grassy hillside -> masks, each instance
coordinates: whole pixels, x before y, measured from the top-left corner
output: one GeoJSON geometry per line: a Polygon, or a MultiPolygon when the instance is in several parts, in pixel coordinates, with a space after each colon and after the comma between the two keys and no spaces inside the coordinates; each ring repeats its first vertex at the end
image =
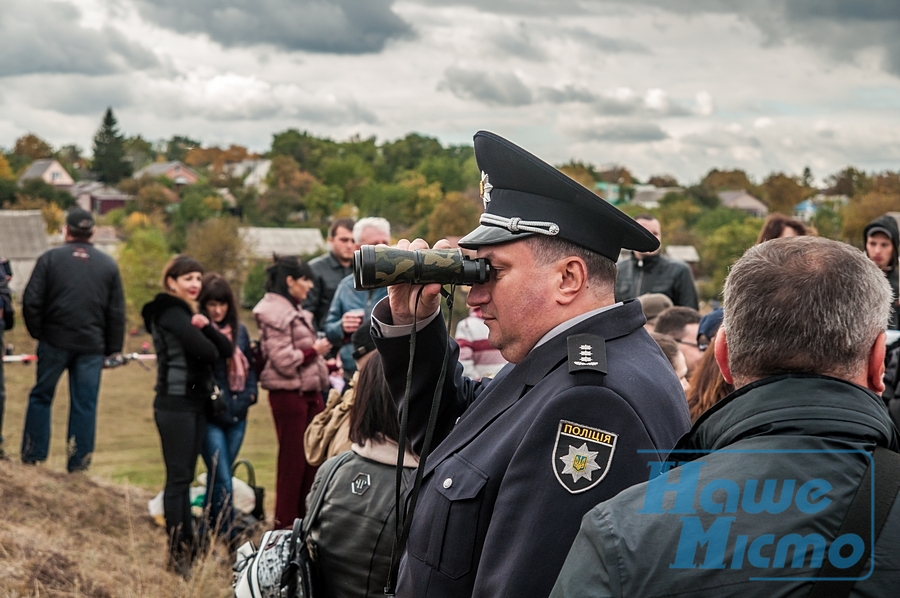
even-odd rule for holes
{"type": "MultiPolygon", "coordinates": [[[[68,386],[64,375],[54,402],[50,458],[39,467],[24,467],[17,462],[27,397],[35,377],[35,364],[6,364],[6,409],[3,434],[10,461],[0,461],[0,597],[49,596],[132,597],[186,597],[227,596],[231,582],[230,559],[217,548],[189,583],[164,571],[165,531],[150,520],[146,502],[164,486],[164,467],[152,410],[155,364],[148,371],[135,362],[104,372],[99,400],[98,431],[91,469],[85,475],[66,474],[65,437],[68,412],[68,386]]],[[[250,410],[248,429],[240,457],[249,459],[256,468],[257,482],[267,489],[267,514],[271,516],[274,497],[274,467],[277,445],[265,390],[258,404],[250,410]]],[[[34,352],[34,344],[20,323],[16,329],[6,334],[4,341],[15,345],[16,353],[34,352]]],[[[127,350],[136,350],[148,337],[129,337],[127,350]]],[[[202,460],[198,461],[198,474],[203,470],[202,460]]]]}

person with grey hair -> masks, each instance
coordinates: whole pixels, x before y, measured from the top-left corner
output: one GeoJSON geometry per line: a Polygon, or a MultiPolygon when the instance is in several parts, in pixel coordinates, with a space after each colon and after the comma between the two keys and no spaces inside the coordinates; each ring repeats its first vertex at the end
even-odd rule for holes
{"type": "MultiPolygon", "coordinates": [[[[350,382],[358,368],[353,356],[353,348],[351,336],[370,315],[375,304],[388,294],[385,288],[358,291],[354,288],[353,275],[349,274],[337,286],[324,322],[323,331],[334,347],[338,348],[345,379],[350,382]]],[[[390,224],[386,219],[378,217],[366,217],[357,221],[353,228],[353,235],[356,246],[386,244],[390,243],[390,224]]]]}
{"type": "Polygon", "coordinates": [[[610,596],[895,596],[900,583],[900,506],[895,499],[900,480],[899,436],[881,402],[885,333],[891,306],[891,287],[876,265],[852,246],[822,238],[805,237],[773,240],[750,248],[734,265],[725,283],[725,320],[715,342],[715,355],[724,377],[737,390],[704,413],[667,458],[651,468],[650,480],[598,505],[586,515],[550,597],[555,598],[610,596]]]}

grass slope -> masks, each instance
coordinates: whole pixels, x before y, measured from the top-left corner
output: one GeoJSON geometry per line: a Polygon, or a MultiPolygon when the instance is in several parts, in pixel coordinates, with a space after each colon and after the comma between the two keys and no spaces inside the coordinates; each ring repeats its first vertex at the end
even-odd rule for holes
{"type": "MultiPolygon", "coordinates": [[[[35,378],[35,364],[5,364],[7,399],[3,430],[6,451],[13,460],[0,462],[0,597],[49,596],[200,597],[229,595],[231,579],[229,558],[217,547],[188,583],[165,571],[165,532],[150,521],[146,502],[164,486],[164,468],[159,440],[153,417],[155,365],[151,362],[147,371],[135,362],[103,373],[99,402],[96,447],[88,474],[65,474],[68,385],[64,374],[54,400],[50,457],[39,467],[24,467],[17,462],[28,395],[35,378]]],[[[239,457],[249,459],[256,468],[257,483],[266,487],[267,514],[271,516],[274,500],[274,472],[277,443],[265,390],[261,392],[260,402],[250,410],[247,433],[239,457]]],[[[14,344],[16,353],[33,353],[35,345],[19,321],[15,330],[6,333],[4,342],[14,344]]],[[[129,337],[125,350],[137,350],[149,336],[129,337]]],[[[198,474],[204,470],[202,460],[198,460],[198,474]]]]}

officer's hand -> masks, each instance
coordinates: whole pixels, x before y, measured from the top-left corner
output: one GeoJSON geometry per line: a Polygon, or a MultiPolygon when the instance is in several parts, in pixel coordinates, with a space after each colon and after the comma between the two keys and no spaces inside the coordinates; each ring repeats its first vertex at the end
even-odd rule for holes
{"type": "MultiPolygon", "coordinates": [[[[394,325],[407,325],[412,324],[414,320],[413,316],[415,309],[417,292],[422,289],[416,320],[421,320],[430,316],[439,309],[441,285],[436,283],[426,285],[417,285],[399,284],[388,287],[388,295],[391,307],[394,325]]],[[[429,249],[428,243],[418,238],[411,242],[402,238],[397,245],[398,249],[406,250],[429,249]]],[[[445,249],[452,247],[447,241],[442,239],[435,244],[435,248],[445,249]]]]}

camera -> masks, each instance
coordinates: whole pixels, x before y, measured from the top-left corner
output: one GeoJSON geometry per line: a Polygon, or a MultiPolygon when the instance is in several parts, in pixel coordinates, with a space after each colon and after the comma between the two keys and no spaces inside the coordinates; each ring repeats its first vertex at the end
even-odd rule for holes
{"type": "Polygon", "coordinates": [[[354,286],[356,290],[365,290],[384,287],[396,284],[428,284],[432,283],[468,285],[486,283],[490,277],[490,263],[484,258],[471,259],[463,255],[461,249],[442,249],[402,250],[386,246],[364,245],[354,252],[353,264],[354,274],[354,286]]]}

